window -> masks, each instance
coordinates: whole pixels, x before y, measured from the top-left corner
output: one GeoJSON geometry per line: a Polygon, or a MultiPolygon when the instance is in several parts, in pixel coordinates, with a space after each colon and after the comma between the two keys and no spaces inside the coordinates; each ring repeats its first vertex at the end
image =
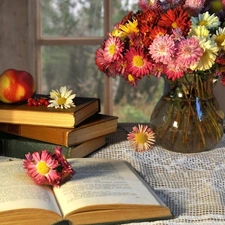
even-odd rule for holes
{"type": "Polygon", "coordinates": [[[120,76],[115,79],[110,78],[99,72],[95,63],[95,51],[101,44],[105,37],[106,33],[112,29],[113,25],[117,22],[130,10],[137,10],[137,0],[47,0],[38,0],[36,5],[37,13],[37,59],[38,93],[48,94],[53,89],[57,89],[61,86],[66,86],[73,90],[78,96],[90,97],[97,97],[101,99],[103,113],[119,116],[119,122],[148,122],[152,111],[162,93],[164,85],[164,81],[153,77],[144,79],[139,83],[138,88],[129,85],[120,76]]]}

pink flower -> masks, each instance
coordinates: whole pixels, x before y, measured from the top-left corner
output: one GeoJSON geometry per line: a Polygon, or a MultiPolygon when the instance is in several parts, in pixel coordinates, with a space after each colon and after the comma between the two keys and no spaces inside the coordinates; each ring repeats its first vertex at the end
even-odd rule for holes
{"type": "Polygon", "coordinates": [[[25,169],[27,169],[27,174],[38,184],[50,185],[54,186],[58,186],[75,174],[75,172],[68,163],[63,157],[62,155],[61,148],[56,147],[55,150],[55,154],[51,154],[53,153],[46,151],[48,150],[43,150],[40,152],[29,153],[25,155],[26,159],[24,159],[23,164],[25,169]]]}
{"type": "Polygon", "coordinates": [[[203,54],[204,50],[199,46],[199,42],[197,38],[193,37],[191,37],[187,39],[183,39],[179,42],[177,42],[176,60],[176,64],[182,66],[183,70],[190,68],[190,66],[198,62],[203,54]]]}
{"type": "Polygon", "coordinates": [[[189,12],[192,16],[195,16],[199,14],[202,10],[204,6],[204,4],[206,0],[186,0],[184,6],[189,12]]]}
{"type": "Polygon", "coordinates": [[[138,128],[137,126],[134,126],[132,132],[130,132],[127,136],[128,141],[130,142],[131,146],[135,151],[140,152],[146,151],[153,147],[155,140],[154,132],[146,125],[142,125],[138,124],[138,128]]]}
{"type": "Polygon", "coordinates": [[[150,61],[147,57],[142,48],[139,48],[131,47],[127,52],[125,55],[125,59],[127,63],[126,69],[128,73],[130,73],[137,77],[141,77],[147,74],[149,74],[152,67],[152,63],[150,61]]]}
{"type": "Polygon", "coordinates": [[[123,46],[123,42],[121,42],[120,38],[116,37],[108,37],[110,38],[106,40],[105,44],[104,51],[103,55],[106,62],[112,62],[119,59],[123,58],[122,53],[124,47],[123,46]]]}
{"type": "Polygon", "coordinates": [[[184,73],[183,70],[179,67],[180,66],[172,63],[170,64],[165,68],[164,72],[167,78],[173,80],[171,81],[175,81],[175,80],[180,78],[183,77],[184,73]]]}
{"type": "Polygon", "coordinates": [[[165,36],[159,36],[155,38],[153,42],[150,46],[149,48],[149,52],[156,63],[158,63],[160,62],[164,64],[168,64],[172,59],[175,53],[175,45],[174,41],[171,36],[167,35],[163,35],[165,36]]]}

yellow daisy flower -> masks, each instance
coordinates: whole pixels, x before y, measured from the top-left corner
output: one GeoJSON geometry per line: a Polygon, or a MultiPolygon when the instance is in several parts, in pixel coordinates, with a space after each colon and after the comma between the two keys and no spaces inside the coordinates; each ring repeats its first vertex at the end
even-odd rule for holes
{"type": "Polygon", "coordinates": [[[138,33],[139,31],[138,26],[137,28],[138,24],[138,21],[136,20],[132,21],[134,22],[128,21],[129,22],[123,25],[121,25],[123,24],[119,25],[119,30],[120,28],[123,33],[123,35],[121,36],[126,37],[130,34],[133,33],[138,33]]]}
{"type": "Polygon", "coordinates": [[[190,67],[192,70],[196,70],[203,71],[210,69],[214,64],[218,53],[219,48],[217,46],[216,42],[212,39],[208,39],[204,37],[200,37],[199,40],[199,44],[204,50],[204,52],[198,63],[195,64],[190,67]]]}
{"type": "Polygon", "coordinates": [[[210,32],[209,31],[205,26],[192,26],[192,27],[188,35],[190,37],[194,36],[201,37],[209,37],[210,32]]]}
{"type": "Polygon", "coordinates": [[[191,17],[192,24],[198,26],[204,26],[209,29],[214,28],[215,28],[219,27],[220,23],[219,18],[213,14],[211,16],[208,11],[202,14],[198,14],[200,15],[197,17],[191,17]]]}
{"type": "Polygon", "coordinates": [[[214,41],[215,39],[215,41],[220,49],[221,49],[225,50],[225,28],[219,28],[213,36],[212,37],[214,41]]]}

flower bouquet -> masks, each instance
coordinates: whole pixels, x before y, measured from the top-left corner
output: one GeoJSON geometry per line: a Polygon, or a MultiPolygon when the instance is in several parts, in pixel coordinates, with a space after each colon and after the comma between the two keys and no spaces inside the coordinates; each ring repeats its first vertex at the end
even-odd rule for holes
{"type": "Polygon", "coordinates": [[[175,151],[190,152],[195,149],[197,152],[211,148],[219,141],[223,134],[223,120],[224,116],[217,103],[212,91],[215,81],[219,79],[221,84],[225,86],[225,24],[224,20],[225,16],[225,1],[213,0],[214,1],[202,0],[197,1],[191,0],[167,0],[163,1],[155,0],[150,1],[142,0],[138,0],[139,10],[136,12],[131,11],[119,22],[115,25],[113,29],[108,35],[108,37],[96,51],[96,64],[99,70],[103,72],[109,77],[121,76],[131,85],[137,86],[139,80],[146,76],[164,77],[170,85],[170,90],[162,97],[152,115],[150,124],[156,135],[157,142],[168,149],[175,151]]]}

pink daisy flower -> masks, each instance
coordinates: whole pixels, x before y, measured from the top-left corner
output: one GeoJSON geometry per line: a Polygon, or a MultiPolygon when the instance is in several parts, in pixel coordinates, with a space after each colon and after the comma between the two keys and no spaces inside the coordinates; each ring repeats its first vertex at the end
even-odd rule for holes
{"type": "Polygon", "coordinates": [[[58,186],[64,182],[65,181],[71,178],[71,176],[75,174],[75,172],[66,160],[62,155],[62,149],[56,146],[55,150],[55,154],[51,154],[53,153],[46,151],[48,150],[43,150],[40,152],[29,153],[25,155],[26,159],[24,159],[23,164],[24,168],[27,169],[27,174],[38,184],[50,185],[54,186],[58,186]]]}
{"type": "Polygon", "coordinates": [[[104,51],[103,55],[105,60],[108,62],[112,62],[116,60],[123,58],[122,52],[124,48],[123,43],[120,39],[119,37],[110,37],[106,40],[105,44],[104,51]]]}
{"type": "Polygon", "coordinates": [[[131,47],[127,52],[125,55],[125,59],[127,63],[127,64],[126,68],[127,72],[132,74],[138,78],[150,73],[152,66],[152,64],[148,59],[142,48],[139,48],[131,47]]]}
{"type": "Polygon", "coordinates": [[[95,55],[95,62],[98,67],[99,70],[103,72],[105,72],[107,68],[109,65],[109,64],[105,59],[103,53],[104,55],[104,51],[102,47],[101,47],[97,49],[95,55]]]}
{"type": "Polygon", "coordinates": [[[51,153],[46,151],[47,150],[44,150],[40,152],[29,153],[25,155],[26,159],[24,161],[24,168],[27,169],[27,172],[30,177],[34,179],[34,181],[38,184],[43,184],[58,185],[60,182],[61,176],[57,173],[56,169],[59,165],[57,161],[53,158],[51,153]]]}
{"type": "Polygon", "coordinates": [[[184,70],[188,68],[192,65],[199,61],[204,52],[204,51],[199,45],[199,41],[198,39],[194,37],[191,37],[187,39],[183,39],[179,42],[177,42],[176,60],[176,64],[178,65],[182,65],[182,66],[184,70]]]}
{"type": "Polygon", "coordinates": [[[174,41],[171,36],[167,35],[163,35],[165,36],[160,36],[156,37],[152,43],[149,48],[149,52],[156,63],[158,63],[160,62],[164,64],[168,64],[171,60],[175,53],[175,45],[174,41]]]}
{"type": "Polygon", "coordinates": [[[153,146],[155,142],[155,135],[153,131],[146,125],[142,125],[138,124],[138,128],[137,126],[134,126],[132,132],[128,133],[127,138],[130,143],[131,146],[135,151],[140,152],[146,151],[153,147],[153,146]]]}

